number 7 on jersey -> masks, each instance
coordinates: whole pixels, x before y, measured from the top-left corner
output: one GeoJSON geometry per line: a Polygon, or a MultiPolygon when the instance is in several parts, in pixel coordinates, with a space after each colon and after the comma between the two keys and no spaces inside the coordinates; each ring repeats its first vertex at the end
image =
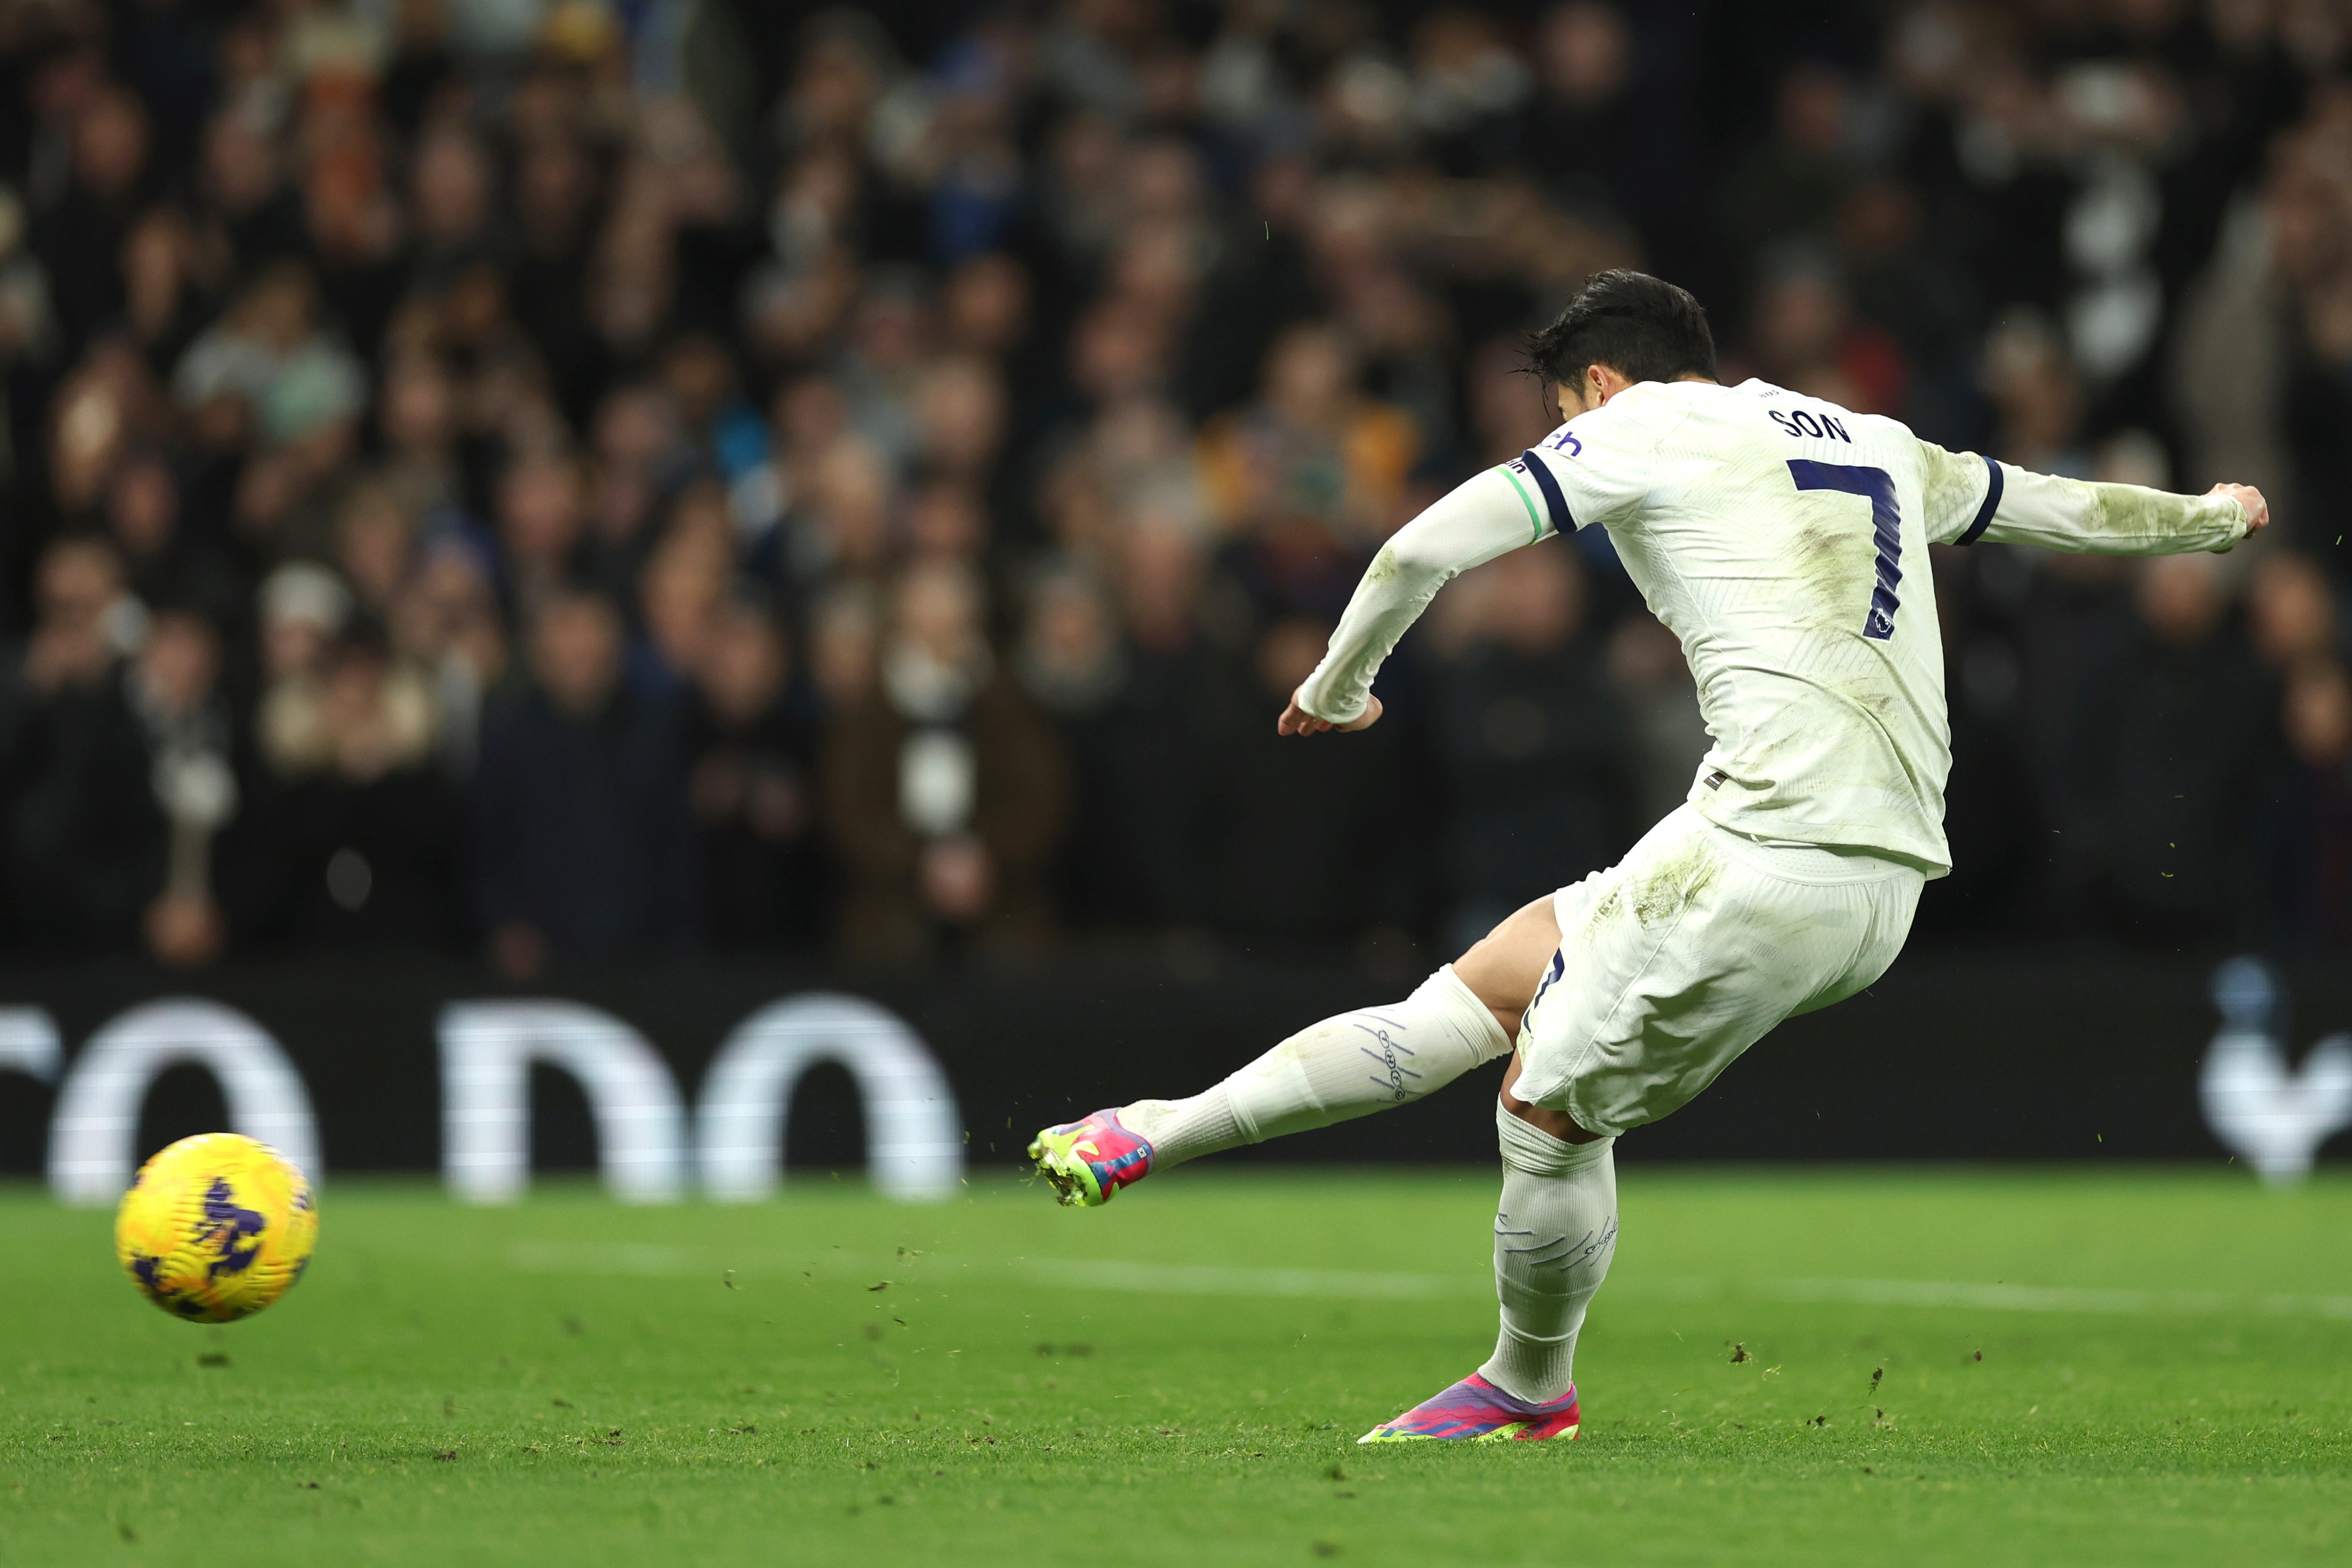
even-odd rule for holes
{"type": "Polygon", "coordinates": [[[1867,497],[1871,504],[1875,543],[1875,583],[1863,633],[1866,638],[1890,640],[1899,605],[1896,590],[1900,582],[1901,522],[1898,502],[1891,475],[1882,468],[1838,465],[1792,458],[1787,465],[1799,490],[1832,490],[1867,497]]]}

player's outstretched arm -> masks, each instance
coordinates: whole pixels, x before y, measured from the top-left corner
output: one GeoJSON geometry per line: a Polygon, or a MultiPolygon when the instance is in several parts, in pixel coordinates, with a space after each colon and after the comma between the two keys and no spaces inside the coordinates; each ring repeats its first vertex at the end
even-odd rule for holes
{"type": "Polygon", "coordinates": [[[1981,497],[1977,506],[1955,506],[1948,517],[1935,519],[1938,542],[1992,541],[2032,545],[2072,552],[2146,555],[2227,550],[2268,525],[2268,505],[2257,489],[2242,485],[2219,484],[2200,497],[2182,496],[2133,485],[2088,481],[2042,474],[1923,444],[1927,450],[1932,497],[1981,497]]]}
{"type": "Polygon", "coordinates": [[[1513,484],[1500,468],[1487,470],[1459,486],[1399,530],[1378,552],[1354,592],[1321,664],[1297,691],[1277,722],[1278,732],[1285,736],[1360,730],[1378,721],[1382,705],[1369,691],[1380,666],[1444,584],[1457,574],[1544,536],[1549,528],[1534,520],[1513,484]]]}

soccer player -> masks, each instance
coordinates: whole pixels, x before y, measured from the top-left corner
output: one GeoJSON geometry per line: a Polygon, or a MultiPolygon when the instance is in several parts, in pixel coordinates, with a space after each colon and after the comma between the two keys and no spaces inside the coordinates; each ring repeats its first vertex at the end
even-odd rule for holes
{"type": "Polygon", "coordinates": [[[2257,490],[2222,484],[2200,498],[2045,476],[1920,441],[1905,425],[1756,381],[1722,386],[1705,311],[1685,289],[1635,272],[1598,274],[1528,350],[1565,422],[1537,447],[1466,482],[1400,530],[1371,561],[1319,664],[1278,718],[1283,736],[1361,730],[1381,716],[1372,677],[1436,591],[1459,572],[1557,533],[1603,526],[1650,609],[1681,639],[1713,741],[1686,799],[1613,866],[1524,907],[1403,999],[1317,1023],[1192,1099],[1140,1101],[1042,1132],[1029,1152],[1066,1203],[1097,1205],[1152,1172],[1197,1156],[1411,1102],[1508,1052],[1496,1117],[1504,1173],[1493,1250],[1501,1325],[1493,1355],[1475,1373],[1360,1440],[1572,1438],[1580,1417],[1572,1376],[1575,1340],[1617,1241],[1613,1140],[1682,1106],[1781,1019],[1839,1001],[1877,979],[1902,948],[1925,881],[1950,869],[1942,825],[1949,734],[1928,545],[2001,541],[2123,555],[2227,549],[2269,520],[2257,490]]]}

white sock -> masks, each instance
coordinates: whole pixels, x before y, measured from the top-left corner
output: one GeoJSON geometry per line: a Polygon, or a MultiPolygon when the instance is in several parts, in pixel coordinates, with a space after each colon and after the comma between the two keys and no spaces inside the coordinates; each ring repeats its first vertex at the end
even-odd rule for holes
{"type": "Polygon", "coordinates": [[[1496,1116],[1504,1168],[1503,1190],[1495,1227],[1495,1268],[1500,1308],[1500,1330],[1496,1352],[1479,1372],[1489,1383],[1523,1400],[1542,1404],[1561,1397],[1572,1385],[1574,1349],[1589,1302],[1606,1276],[1618,1231],[1612,1136],[1573,1145],[1537,1129],[1497,1104],[1496,1116]]]}
{"type": "Polygon", "coordinates": [[[1346,1013],[1308,1027],[1202,1093],[1177,1102],[1144,1100],[1119,1109],[1122,1124],[1154,1145],[1154,1170],[1219,1151],[1349,1119],[1416,1100],[1479,1065],[1507,1054],[1511,1045],[1493,1014],[1447,965],[1400,1003],[1346,1013]]]}

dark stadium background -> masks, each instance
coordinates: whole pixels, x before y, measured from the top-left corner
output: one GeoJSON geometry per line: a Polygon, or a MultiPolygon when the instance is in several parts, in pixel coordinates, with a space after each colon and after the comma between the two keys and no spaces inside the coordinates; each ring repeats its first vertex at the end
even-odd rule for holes
{"type": "MultiPolygon", "coordinates": [[[[1951,878],[1930,886],[1908,954],[1874,994],[1776,1034],[1690,1111],[1627,1144],[1638,1155],[2102,1157],[2214,1154],[2195,1108],[2215,964],[2255,953],[2288,981],[2294,1047],[2352,1021],[2352,7],[2314,0],[2053,0],[1985,5],[1381,5],[1337,0],[1127,1],[824,10],[745,0],[0,1],[0,1002],[49,1009],[67,1040],[155,996],[217,996],[275,1030],[310,1082],[338,1166],[434,1161],[433,1016],[453,997],[568,995],[630,1018],[688,1073],[760,1001],[824,985],[898,1007],[942,1056],[983,1159],[1068,1108],[1198,1087],[1316,1016],[1401,991],[1517,904],[1610,862],[1684,792],[1703,742],[1687,673],[1595,533],[1512,556],[1452,587],[1382,677],[1390,718],[1364,737],[1278,744],[1271,723],[1378,542],[1433,496],[1550,428],[1513,346],[1598,267],[1640,265],[1693,287],[1714,312],[1727,380],[1756,374],[2033,468],[2196,490],[2221,478],[2261,486],[2279,521],[2259,549],[2142,565],[1981,548],[1933,561],[1952,703],[1951,878]]],[[[1480,1157],[1491,1150],[1481,1092],[1301,1142],[1307,1155],[1480,1157]]],[[[794,1111],[796,1161],[856,1155],[846,1079],[821,1072],[794,1111]]],[[[50,1090],[0,1072],[0,1166],[37,1168],[50,1090]]],[[[208,1080],[179,1070],[151,1094],[142,1144],[220,1118],[208,1080]]],[[[541,1162],[586,1159],[577,1092],[540,1076],[541,1162]]]]}

